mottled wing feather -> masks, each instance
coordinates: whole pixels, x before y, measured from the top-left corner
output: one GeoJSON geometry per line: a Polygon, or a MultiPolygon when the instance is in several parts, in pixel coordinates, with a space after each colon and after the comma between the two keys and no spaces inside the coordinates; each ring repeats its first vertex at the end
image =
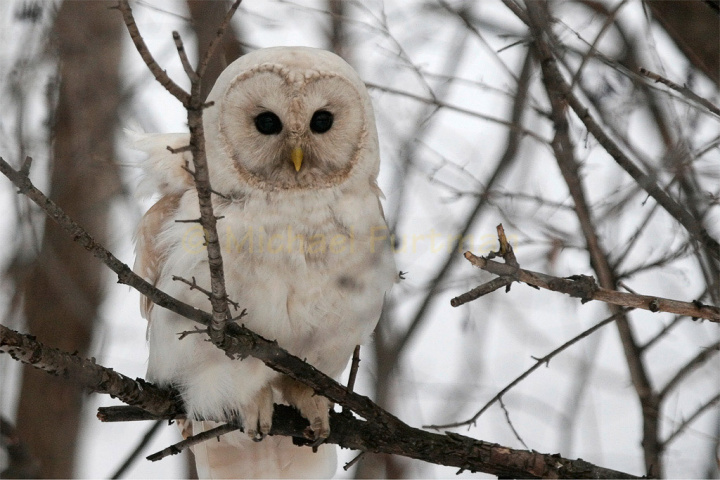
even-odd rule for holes
{"type": "MultiPolygon", "coordinates": [[[[136,251],[136,259],[133,270],[151,284],[156,285],[168,252],[160,246],[160,235],[167,223],[174,215],[178,208],[181,195],[166,195],[148,210],[140,222],[137,234],[136,251]]],[[[143,317],[149,320],[153,304],[149,298],[141,296],[141,312],[143,317]]]]}

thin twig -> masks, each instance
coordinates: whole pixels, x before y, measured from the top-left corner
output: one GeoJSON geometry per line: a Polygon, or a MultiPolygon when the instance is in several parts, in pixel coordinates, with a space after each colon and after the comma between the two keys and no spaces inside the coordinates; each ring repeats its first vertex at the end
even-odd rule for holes
{"type": "Polygon", "coordinates": [[[720,118],[720,109],[710,101],[700,96],[685,86],[681,86],[658,74],[643,68],[639,69],[640,74],[655,81],[656,83],[660,83],[681,94],[691,100],[698,103],[720,118]]]}
{"type": "Polygon", "coordinates": [[[543,357],[537,359],[535,364],[512,381],[493,397],[479,410],[469,419],[462,421],[445,424],[435,425],[427,425],[423,427],[437,430],[458,427],[468,425],[473,425],[476,421],[488,408],[501,399],[504,395],[541,366],[549,363],[552,358],[577,342],[593,333],[602,327],[614,321],[622,316],[627,310],[623,311],[613,315],[597,323],[597,324],[574,337],[543,357]]]}
{"type": "Polygon", "coordinates": [[[239,6],[242,0],[235,0],[226,14],[217,31],[216,35],[208,47],[204,57],[200,63],[197,70],[197,76],[203,78],[210,61],[214,55],[217,48],[220,44],[226,30],[231,20],[239,6]]]}
{"type": "Polygon", "coordinates": [[[673,328],[679,325],[683,320],[688,318],[684,316],[676,316],[669,324],[663,327],[660,331],[647,341],[643,344],[639,346],[639,351],[642,352],[647,350],[666,335],[673,328]]]}
{"type": "Polygon", "coordinates": [[[196,72],[195,72],[190,64],[185,48],[179,33],[177,31],[173,31],[172,34],[174,42],[184,70],[191,82],[196,82],[200,80],[200,78],[196,72]]]}
{"type": "Polygon", "coordinates": [[[367,453],[365,452],[361,452],[355,457],[344,465],[343,468],[344,471],[347,471],[359,461],[363,458],[362,457],[367,453]]]}
{"type": "Polygon", "coordinates": [[[139,457],[142,451],[153,438],[165,422],[161,421],[156,421],[145,433],[137,445],[111,477],[114,480],[121,478],[125,473],[139,457]]]}
{"type": "Polygon", "coordinates": [[[530,450],[530,449],[521,437],[515,428],[510,418],[509,412],[501,398],[499,398],[498,401],[499,405],[503,411],[506,421],[517,440],[522,444],[525,449],[530,450]]]}
{"type": "Polygon", "coordinates": [[[692,372],[698,368],[710,358],[715,355],[720,351],[720,341],[719,341],[706,347],[703,347],[700,352],[683,366],[666,384],[658,393],[659,398],[664,398],[684,379],[692,372]]]}
{"type": "Polygon", "coordinates": [[[441,108],[464,114],[487,121],[502,125],[521,134],[532,138],[544,145],[548,145],[549,141],[536,133],[530,130],[524,128],[518,124],[504,120],[500,118],[484,114],[458,106],[446,103],[442,101],[424,97],[405,91],[399,90],[389,87],[383,86],[369,82],[364,82],[368,88],[406,97],[426,104],[435,105],[441,108]]]}
{"type": "Polygon", "coordinates": [[[214,428],[189,437],[182,441],[167,447],[160,451],[146,457],[146,459],[153,462],[161,460],[169,456],[175,455],[192,446],[236,430],[243,430],[239,426],[232,424],[224,424],[214,428]]]}
{"type": "Polygon", "coordinates": [[[135,22],[131,7],[130,6],[128,0],[119,0],[118,9],[122,14],[125,23],[132,40],[135,45],[138,52],[149,69],[156,79],[166,90],[180,101],[183,105],[187,106],[190,101],[190,94],[177,85],[157,63],[150,52],[135,22]]]}
{"type": "Polygon", "coordinates": [[[674,440],[693,422],[701,415],[716,404],[720,402],[720,392],[713,397],[698,408],[675,429],[666,439],[662,441],[663,450],[674,440]]]}
{"type": "Polygon", "coordinates": [[[504,287],[508,287],[515,280],[505,277],[498,277],[496,278],[460,295],[451,299],[450,303],[452,307],[457,307],[478,299],[482,296],[486,295],[504,287]]]}
{"type": "Polygon", "coordinates": [[[350,392],[354,391],[354,386],[356,379],[359,367],[360,359],[360,352],[361,346],[357,345],[354,350],[351,363],[351,367],[347,384],[347,388],[350,392]]]}

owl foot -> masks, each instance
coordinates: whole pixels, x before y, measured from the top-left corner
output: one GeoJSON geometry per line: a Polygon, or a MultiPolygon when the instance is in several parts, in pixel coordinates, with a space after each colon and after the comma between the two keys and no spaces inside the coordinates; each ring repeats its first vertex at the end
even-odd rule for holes
{"type": "Polygon", "coordinates": [[[273,399],[272,388],[268,385],[259,391],[255,396],[252,401],[242,407],[240,412],[245,430],[245,433],[254,441],[258,442],[264,439],[266,435],[270,432],[272,426],[273,404],[273,399]]]}
{"type": "Polygon", "coordinates": [[[314,441],[313,446],[317,446],[324,442],[330,433],[329,418],[329,411],[332,406],[332,402],[323,396],[315,394],[313,389],[288,377],[283,377],[280,381],[278,386],[282,393],[285,400],[300,411],[301,415],[307,419],[310,424],[305,433],[306,438],[314,441]]]}

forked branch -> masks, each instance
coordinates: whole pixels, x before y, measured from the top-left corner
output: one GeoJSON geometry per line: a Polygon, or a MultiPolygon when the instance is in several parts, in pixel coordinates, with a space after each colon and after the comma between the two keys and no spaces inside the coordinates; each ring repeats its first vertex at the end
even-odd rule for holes
{"type": "MultiPolygon", "coordinates": [[[[502,263],[489,259],[496,256],[505,256],[492,251],[492,257],[477,256],[468,251],[464,255],[467,260],[475,266],[500,277],[452,300],[452,306],[458,306],[479,298],[474,292],[481,291],[486,294],[514,281],[524,283],[536,288],[560,292],[581,299],[583,303],[592,300],[597,300],[610,304],[630,308],[644,309],[653,312],[666,312],[709,320],[720,323],[720,307],[702,304],[698,301],[687,302],[660,297],[635,294],[606,289],[598,286],[593,277],[582,275],[574,275],[562,278],[524,269],[506,263],[502,263]]],[[[502,231],[502,225],[498,225],[498,232],[502,231]]]]}

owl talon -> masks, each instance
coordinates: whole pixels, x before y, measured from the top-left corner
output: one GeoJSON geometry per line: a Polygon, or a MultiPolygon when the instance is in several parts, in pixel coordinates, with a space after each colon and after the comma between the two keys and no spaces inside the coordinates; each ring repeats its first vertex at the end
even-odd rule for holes
{"type": "Polygon", "coordinates": [[[273,400],[272,388],[268,386],[259,391],[251,402],[242,409],[242,417],[246,433],[250,439],[256,442],[262,441],[269,433],[272,427],[272,416],[274,407],[273,400]]]}
{"type": "Polygon", "coordinates": [[[315,450],[327,440],[327,436],[323,437],[321,437],[317,438],[314,442],[309,445],[315,450]]]}
{"type": "Polygon", "coordinates": [[[283,377],[277,386],[281,391],[285,400],[300,411],[301,415],[308,420],[310,424],[304,432],[304,436],[313,443],[310,445],[315,448],[324,442],[330,434],[329,413],[332,403],[327,398],[320,395],[316,395],[312,389],[302,384],[287,377],[283,377]]]}

